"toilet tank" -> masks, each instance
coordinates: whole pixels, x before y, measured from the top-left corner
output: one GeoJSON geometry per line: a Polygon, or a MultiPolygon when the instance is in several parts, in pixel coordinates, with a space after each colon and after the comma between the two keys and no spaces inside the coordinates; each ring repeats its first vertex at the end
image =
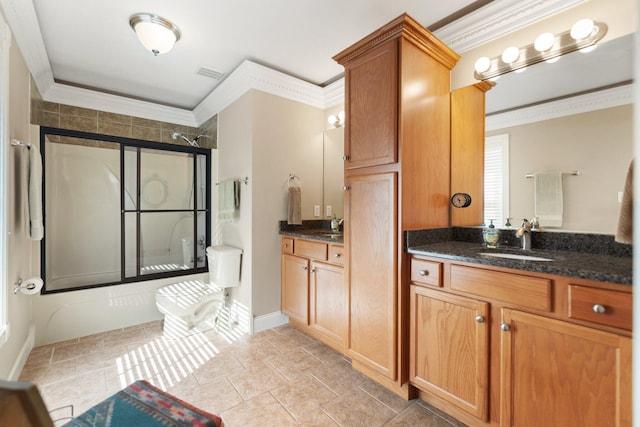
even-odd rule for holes
{"type": "Polygon", "coordinates": [[[207,247],[206,252],[208,261],[209,277],[210,284],[221,288],[232,287],[237,287],[240,283],[240,272],[242,249],[231,246],[222,245],[207,247]]]}

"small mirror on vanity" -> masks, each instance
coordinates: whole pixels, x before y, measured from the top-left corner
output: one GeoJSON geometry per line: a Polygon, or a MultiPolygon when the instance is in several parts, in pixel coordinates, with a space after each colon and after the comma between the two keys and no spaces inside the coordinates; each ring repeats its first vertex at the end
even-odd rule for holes
{"type": "MultiPolygon", "coordinates": [[[[620,206],[619,193],[623,191],[626,174],[633,155],[633,126],[631,89],[633,53],[633,34],[601,43],[590,53],[576,52],[562,56],[556,63],[541,63],[531,66],[522,73],[513,72],[499,77],[494,88],[486,93],[486,140],[508,141],[508,151],[504,152],[507,159],[505,173],[505,214],[494,222],[502,226],[507,216],[512,217],[511,224],[517,226],[519,220],[535,216],[533,179],[526,177],[537,173],[562,172],[563,216],[562,226],[550,230],[615,234],[620,206]],[[578,171],[580,175],[572,175],[573,171],[578,171]]],[[[485,202],[490,197],[485,190],[485,202]]]]}
{"type": "Polygon", "coordinates": [[[343,189],[344,181],[344,163],[343,159],[344,151],[344,127],[337,127],[324,132],[323,151],[323,195],[324,203],[323,219],[332,219],[334,213],[337,218],[343,218],[344,214],[343,209],[343,201],[344,193],[343,189]],[[331,206],[331,214],[327,215],[327,208],[331,206]]]}

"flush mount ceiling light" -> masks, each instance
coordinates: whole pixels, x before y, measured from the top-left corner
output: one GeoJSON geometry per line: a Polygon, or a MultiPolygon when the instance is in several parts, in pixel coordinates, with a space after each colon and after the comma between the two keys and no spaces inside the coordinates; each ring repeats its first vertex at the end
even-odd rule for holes
{"type": "Polygon", "coordinates": [[[129,22],[132,29],[133,29],[142,45],[156,56],[170,51],[175,43],[180,39],[180,32],[177,26],[164,18],[153,14],[143,13],[138,13],[131,16],[129,22]]]}
{"type": "Polygon", "coordinates": [[[603,38],[607,31],[607,25],[600,22],[595,22],[589,19],[582,19],[572,26],[570,30],[554,35],[550,33],[544,33],[537,37],[535,42],[521,48],[509,47],[499,56],[492,58],[482,57],[477,60],[474,66],[474,75],[476,79],[481,80],[493,79],[500,75],[519,70],[523,70],[527,67],[542,61],[553,62],[563,55],[578,50],[585,51],[603,38]]]}

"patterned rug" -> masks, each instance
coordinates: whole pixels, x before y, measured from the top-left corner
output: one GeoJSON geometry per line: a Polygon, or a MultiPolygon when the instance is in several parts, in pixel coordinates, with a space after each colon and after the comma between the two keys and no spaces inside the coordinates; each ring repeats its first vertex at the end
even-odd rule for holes
{"type": "Polygon", "coordinates": [[[222,427],[221,418],[201,410],[165,392],[164,392],[143,380],[136,382],[94,406],[68,423],[63,427],[127,427],[131,426],[158,427],[180,427],[184,426],[201,427],[222,427]]]}

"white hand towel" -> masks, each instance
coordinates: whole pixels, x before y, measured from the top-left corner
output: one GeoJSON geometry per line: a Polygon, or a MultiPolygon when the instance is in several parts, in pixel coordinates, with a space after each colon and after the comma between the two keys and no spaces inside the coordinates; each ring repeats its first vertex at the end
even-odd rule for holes
{"type": "Polygon", "coordinates": [[[34,146],[30,146],[29,153],[28,184],[28,209],[27,216],[29,237],[33,240],[40,240],[44,237],[44,232],[42,208],[42,159],[38,148],[34,146]]]}
{"type": "Polygon", "coordinates": [[[234,218],[236,210],[236,199],[239,206],[239,194],[236,195],[237,189],[236,190],[237,181],[233,179],[229,179],[219,183],[218,188],[218,219],[226,221],[230,221],[234,218]]]}
{"type": "Polygon", "coordinates": [[[535,215],[539,220],[541,226],[545,227],[561,227],[563,222],[563,204],[562,175],[561,171],[551,173],[540,173],[535,175],[534,180],[534,193],[535,215]]]}

